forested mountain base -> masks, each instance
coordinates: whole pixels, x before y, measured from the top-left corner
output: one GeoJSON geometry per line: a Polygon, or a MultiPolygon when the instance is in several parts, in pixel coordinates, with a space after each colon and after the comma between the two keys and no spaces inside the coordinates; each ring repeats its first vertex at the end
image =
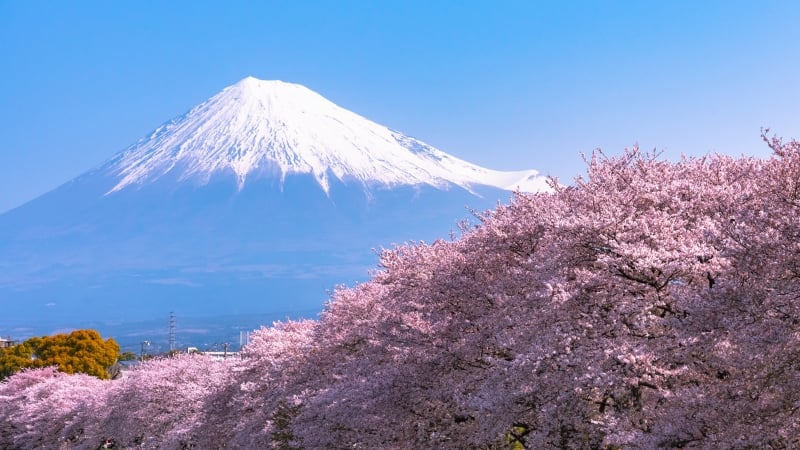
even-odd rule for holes
{"type": "Polygon", "coordinates": [[[40,369],[19,373],[0,385],[0,448],[96,448],[111,438],[119,448],[521,448],[791,448],[800,446],[800,299],[800,143],[765,139],[775,152],[770,160],[713,156],[670,163],[636,149],[612,158],[597,152],[588,161],[587,175],[570,186],[555,185],[555,194],[519,194],[512,202],[480,217],[478,226],[466,226],[463,236],[451,242],[406,245],[382,252],[380,268],[366,284],[336,291],[318,321],[280,323],[256,332],[241,361],[225,364],[191,356],[147,362],[123,380],[105,381],[40,369]]]}

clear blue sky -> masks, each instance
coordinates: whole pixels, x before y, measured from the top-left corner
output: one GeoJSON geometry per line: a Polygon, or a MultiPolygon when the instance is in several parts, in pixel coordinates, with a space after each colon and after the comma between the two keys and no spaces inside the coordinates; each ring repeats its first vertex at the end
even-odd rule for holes
{"type": "Polygon", "coordinates": [[[0,211],[7,210],[49,190],[99,164],[161,124],[246,76],[302,83],[344,107],[473,162],[496,169],[535,168],[568,181],[585,170],[579,154],[600,147],[611,154],[633,144],[665,150],[667,157],[716,151],[732,154],[769,155],[759,138],[759,127],[769,127],[780,136],[800,138],[800,1],[722,1],[390,1],[149,1],[121,2],[0,0],[0,211]]]}

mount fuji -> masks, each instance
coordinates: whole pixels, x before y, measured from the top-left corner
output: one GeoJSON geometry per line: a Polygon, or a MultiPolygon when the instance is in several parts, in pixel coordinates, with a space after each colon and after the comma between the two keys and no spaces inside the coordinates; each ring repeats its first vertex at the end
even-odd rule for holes
{"type": "Polygon", "coordinates": [[[534,170],[503,172],[479,167],[342,108],[301,85],[247,77],[165,125],[102,164],[54,190],[0,216],[0,335],[42,334],[63,327],[93,327],[112,334],[126,323],[165,317],[172,310],[185,317],[247,316],[259,321],[316,314],[336,284],[350,284],[366,278],[377,261],[372,249],[412,240],[446,238],[459,221],[469,216],[468,208],[485,209],[509,198],[511,189],[532,192],[549,190],[546,178],[534,170]]]}

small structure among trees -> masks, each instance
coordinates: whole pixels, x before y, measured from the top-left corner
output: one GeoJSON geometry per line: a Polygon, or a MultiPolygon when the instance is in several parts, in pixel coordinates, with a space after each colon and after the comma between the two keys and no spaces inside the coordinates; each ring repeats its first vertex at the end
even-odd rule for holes
{"type": "Polygon", "coordinates": [[[9,337],[6,338],[0,337],[0,349],[10,347],[16,344],[16,342],[14,341],[9,337]]]}

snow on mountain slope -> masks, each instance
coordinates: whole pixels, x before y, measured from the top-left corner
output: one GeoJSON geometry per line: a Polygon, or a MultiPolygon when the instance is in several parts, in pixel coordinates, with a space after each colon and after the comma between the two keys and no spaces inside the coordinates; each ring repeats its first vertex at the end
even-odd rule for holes
{"type": "Polygon", "coordinates": [[[155,180],[168,175],[179,180],[198,180],[205,185],[215,174],[226,173],[235,175],[239,188],[243,187],[248,177],[263,175],[279,175],[282,181],[288,174],[311,174],[325,191],[329,192],[331,175],[344,182],[356,181],[364,186],[430,185],[441,189],[453,184],[469,190],[478,185],[531,192],[548,190],[545,178],[535,170],[504,172],[487,169],[462,160],[342,108],[303,86],[279,81],[265,81],[249,77],[229,87],[184,115],[158,128],[151,135],[114,157],[103,169],[120,180],[108,193],[155,180]]]}

